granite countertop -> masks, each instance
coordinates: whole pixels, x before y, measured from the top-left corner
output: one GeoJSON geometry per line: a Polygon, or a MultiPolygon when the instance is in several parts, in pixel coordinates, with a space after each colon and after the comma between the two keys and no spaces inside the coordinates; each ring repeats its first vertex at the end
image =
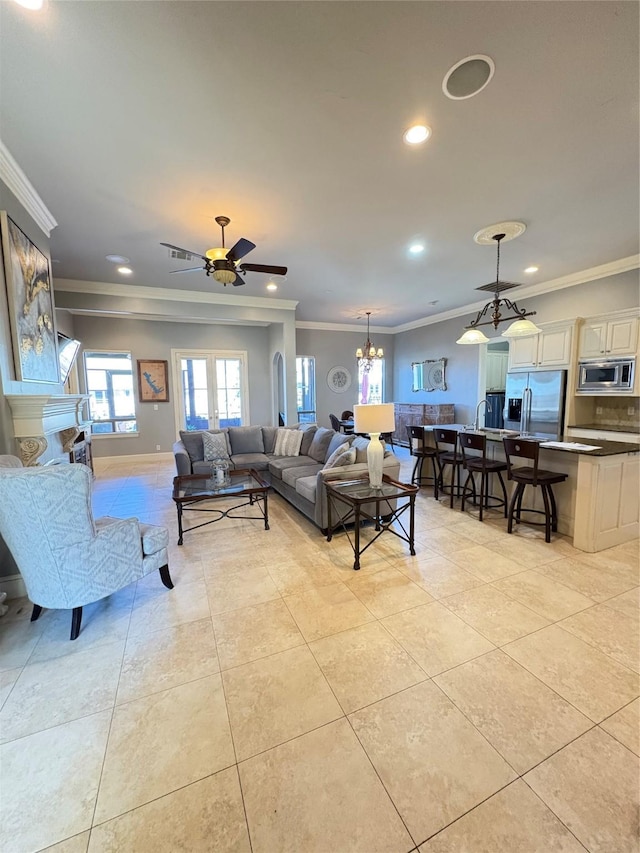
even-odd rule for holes
{"type": "MultiPolygon", "coordinates": [[[[566,452],[580,455],[602,457],[630,453],[640,453],[640,445],[628,442],[622,442],[591,439],[577,439],[573,436],[565,436],[561,441],[578,446],[541,448],[542,450],[552,452],[566,452]],[[579,445],[597,446],[597,450],[588,450],[580,449],[579,445]]],[[[488,441],[501,441],[505,436],[515,438],[518,434],[514,432],[503,432],[484,429],[480,431],[486,435],[488,441]]],[[[454,429],[458,431],[474,431],[466,425],[460,424],[449,424],[445,425],[437,425],[437,428],[454,429]]],[[[424,426],[425,431],[433,431],[436,426],[424,426]]],[[[546,439],[539,439],[543,444],[546,439]]],[[[535,438],[531,436],[526,439],[535,438]]]]}
{"type": "Polygon", "coordinates": [[[585,429],[603,432],[616,432],[637,434],[638,430],[628,425],[615,425],[593,424],[571,424],[567,426],[570,428],[585,429]]]}

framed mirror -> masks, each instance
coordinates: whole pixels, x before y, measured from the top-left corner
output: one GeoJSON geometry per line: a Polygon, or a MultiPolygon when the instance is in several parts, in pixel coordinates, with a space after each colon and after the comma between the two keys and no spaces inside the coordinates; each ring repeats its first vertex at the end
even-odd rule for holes
{"type": "Polygon", "coordinates": [[[446,358],[434,360],[427,360],[420,362],[412,362],[412,392],[423,391],[447,390],[445,375],[446,358]]]}
{"type": "Polygon", "coordinates": [[[423,368],[423,362],[412,362],[412,391],[417,392],[423,390],[423,377],[424,373],[423,368]]]}

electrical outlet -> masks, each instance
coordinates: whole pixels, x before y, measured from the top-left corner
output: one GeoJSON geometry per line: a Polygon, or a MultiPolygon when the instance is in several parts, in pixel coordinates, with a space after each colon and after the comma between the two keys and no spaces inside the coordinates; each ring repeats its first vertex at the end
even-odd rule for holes
{"type": "Polygon", "coordinates": [[[635,413],[635,407],[633,406],[629,406],[627,409],[627,414],[630,415],[634,415],[635,413]]]}
{"type": "Polygon", "coordinates": [[[601,415],[603,413],[603,409],[601,406],[597,406],[599,407],[596,407],[596,413],[597,415],[601,415]]]}
{"type": "Polygon", "coordinates": [[[156,450],[159,451],[161,450],[161,445],[159,444],[156,445],[156,450]]]}
{"type": "Polygon", "coordinates": [[[156,411],[158,411],[158,405],[157,403],[153,405],[153,409],[156,411]]]}

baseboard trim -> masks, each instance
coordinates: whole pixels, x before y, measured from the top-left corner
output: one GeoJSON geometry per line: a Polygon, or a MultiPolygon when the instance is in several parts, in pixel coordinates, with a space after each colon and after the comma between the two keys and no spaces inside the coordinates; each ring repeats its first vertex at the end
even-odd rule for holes
{"type": "Polygon", "coordinates": [[[174,454],[171,452],[157,452],[146,454],[136,454],[102,457],[93,456],[93,463],[95,471],[105,471],[110,465],[117,464],[129,464],[134,461],[139,461],[150,462],[154,461],[169,462],[174,460],[174,454]]]}
{"type": "Polygon", "coordinates": [[[0,577],[0,591],[4,591],[7,595],[7,599],[14,599],[28,596],[23,578],[20,574],[16,574],[3,577],[0,577]]]}

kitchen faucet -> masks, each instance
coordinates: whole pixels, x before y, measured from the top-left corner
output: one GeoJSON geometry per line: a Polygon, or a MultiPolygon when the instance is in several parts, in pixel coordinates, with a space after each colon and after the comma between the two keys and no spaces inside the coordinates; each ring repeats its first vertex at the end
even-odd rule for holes
{"type": "Polygon", "coordinates": [[[484,403],[486,407],[486,412],[492,413],[491,405],[486,398],[479,401],[476,407],[475,419],[474,424],[474,430],[477,431],[479,430],[479,414],[480,406],[484,403]]]}

